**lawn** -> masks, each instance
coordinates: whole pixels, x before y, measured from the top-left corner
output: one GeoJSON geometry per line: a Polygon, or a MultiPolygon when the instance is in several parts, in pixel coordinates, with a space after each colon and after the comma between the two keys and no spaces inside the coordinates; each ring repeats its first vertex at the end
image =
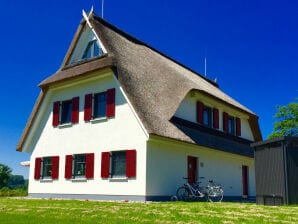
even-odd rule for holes
{"type": "Polygon", "coordinates": [[[187,223],[298,223],[298,206],[282,206],[278,207],[268,206],[262,206],[249,203],[219,203],[197,202],[149,202],[145,203],[129,202],[112,202],[90,201],[68,200],[46,200],[32,199],[10,198],[0,198],[0,224],[11,224],[28,223],[32,224],[39,223],[46,224],[50,223],[61,224],[68,224],[88,223],[92,224],[111,223],[180,223],[178,224],[187,223]]]}

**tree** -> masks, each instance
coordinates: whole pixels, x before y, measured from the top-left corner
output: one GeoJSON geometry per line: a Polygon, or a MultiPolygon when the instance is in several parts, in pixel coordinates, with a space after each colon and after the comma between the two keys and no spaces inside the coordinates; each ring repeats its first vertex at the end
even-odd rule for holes
{"type": "Polygon", "coordinates": [[[3,164],[0,164],[0,189],[4,187],[8,187],[8,182],[11,175],[12,169],[9,167],[3,164]]]}
{"type": "Polygon", "coordinates": [[[268,136],[269,139],[277,137],[286,136],[298,136],[298,97],[296,100],[297,102],[292,102],[285,106],[277,106],[277,111],[274,117],[276,121],[274,125],[274,129],[272,133],[268,136]]]}
{"type": "Polygon", "coordinates": [[[25,183],[24,177],[21,175],[11,175],[8,181],[8,185],[10,189],[25,188],[26,188],[25,183]]]}

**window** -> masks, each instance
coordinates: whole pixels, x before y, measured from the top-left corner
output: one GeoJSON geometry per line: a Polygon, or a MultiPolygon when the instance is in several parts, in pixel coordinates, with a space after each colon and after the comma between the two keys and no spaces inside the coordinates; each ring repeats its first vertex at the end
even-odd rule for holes
{"type": "Polygon", "coordinates": [[[78,176],[85,176],[86,166],[86,155],[84,154],[80,154],[78,155],[74,155],[74,171],[73,176],[77,177],[78,176]]]}
{"type": "Polygon", "coordinates": [[[40,157],[35,159],[35,166],[34,175],[34,179],[38,180],[39,179],[50,179],[48,178],[54,179],[58,179],[59,175],[59,156],[54,156],[50,157],[40,157]]]}
{"type": "Polygon", "coordinates": [[[52,176],[52,157],[45,157],[44,159],[43,157],[42,164],[42,176],[43,178],[47,178],[48,176],[48,178],[52,176]]]}
{"type": "Polygon", "coordinates": [[[228,133],[235,135],[235,118],[231,116],[229,116],[228,119],[228,133]]]}
{"type": "Polygon", "coordinates": [[[110,118],[115,116],[115,88],[111,89],[108,89],[107,91],[99,93],[93,94],[89,94],[85,95],[84,115],[84,119],[85,121],[89,121],[93,119],[104,117],[110,118]]]}
{"type": "Polygon", "coordinates": [[[95,94],[94,95],[93,118],[98,118],[107,116],[106,115],[106,106],[107,96],[106,92],[101,93],[95,94]]]}
{"type": "Polygon", "coordinates": [[[208,107],[204,106],[203,113],[203,125],[210,127],[211,127],[212,121],[212,112],[210,107],[208,107]]]}
{"type": "Polygon", "coordinates": [[[112,178],[123,177],[132,178],[136,177],[136,150],[127,150],[125,151],[118,151],[106,152],[102,152],[101,174],[102,179],[103,178],[112,178]]]}
{"type": "Polygon", "coordinates": [[[95,40],[93,40],[89,42],[87,46],[83,55],[82,59],[89,59],[103,54],[103,52],[101,48],[99,46],[98,42],[95,40]]]}
{"type": "Polygon", "coordinates": [[[223,130],[227,133],[238,136],[241,136],[241,119],[237,117],[232,116],[225,112],[223,112],[223,130]]]}
{"type": "Polygon", "coordinates": [[[111,153],[111,177],[125,177],[126,175],[126,151],[115,151],[111,153]]]}
{"type": "Polygon", "coordinates": [[[202,102],[198,101],[197,102],[197,121],[198,123],[211,128],[212,127],[216,129],[220,128],[219,127],[219,112],[217,108],[212,108],[204,105],[202,102]]]}
{"type": "Polygon", "coordinates": [[[58,101],[54,102],[53,107],[53,121],[52,123],[54,127],[55,127],[61,124],[74,123],[78,123],[79,121],[79,97],[75,97],[70,100],[62,101],[58,101]]]}
{"type": "Polygon", "coordinates": [[[71,122],[72,106],[72,101],[70,100],[66,101],[64,101],[62,102],[61,111],[61,117],[60,124],[70,123],[71,122]]]}
{"type": "Polygon", "coordinates": [[[94,153],[89,153],[85,154],[82,154],[66,155],[65,172],[65,177],[66,179],[85,178],[93,178],[94,176],[94,153]]]}

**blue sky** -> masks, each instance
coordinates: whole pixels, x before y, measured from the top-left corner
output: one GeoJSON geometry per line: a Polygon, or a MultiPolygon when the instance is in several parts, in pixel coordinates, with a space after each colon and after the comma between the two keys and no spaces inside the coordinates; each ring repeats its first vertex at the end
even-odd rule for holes
{"type": "MultiPolygon", "coordinates": [[[[240,0],[191,0],[187,1],[169,0],[131,0],[127,1],[111,0],[105,0],[104,18],[113,24],[200,73],[204,73],[204,57],[207,57],[207,76],[212,79],[216,78],[222,90],[259,115],[259,121],[264,140],[272,130],[276,105],[285,105],[298,97],[298,2],[290,0],[252,0],[248,1],[240,0]]],[[[81,9],[88,11],[94,5],[96,14],[101,14],[101,1],[86,0],[82,1],[74,0],[62,0],[42,1],[30,0],[24,1],[18,0],[0,1],[1,14],[0,57],[1,79],[0,98],[1,102],[0,121],[0,162],[8,165],[13,168],[13,173],[27,176],[28,169],[19,166],[20,161],[29,160],[30,154],[16,152],[15,149],[39,92],[38,84],[44,79],[55,72],[59,67],[81,19],[81,9]]]]}

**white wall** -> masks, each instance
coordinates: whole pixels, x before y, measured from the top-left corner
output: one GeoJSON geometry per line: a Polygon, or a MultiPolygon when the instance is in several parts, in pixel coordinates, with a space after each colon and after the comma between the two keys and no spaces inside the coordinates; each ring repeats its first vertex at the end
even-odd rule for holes
{"type": "Polygon", "coordinates": [[[180,104],[174,116],[176,116],[192,122],[197,122],[196,117],[196,105],[197,101],[201,101],[202,102],[207,106],[212,108],[214,107],[218,109],[219,111],[219,130],[223,131],[223,112],[227,112],[228,113],[232,116],[241,118],[241,137],[249,140],[254,141],[254,140],[251,129],[248,122],[248,115],[247,115],[227,106],[220,102],[202,95],[202,94],[192,92],[188,94],[180,104]]]}
{"type": "Polygon", "coordinates": [[[40,111],[24,146],[24,151],[32,151],[29,179],[29,193],[93,194],[114,195],[145,195],[145,189],[146,145],[147,135],[121,89],[118,82],[114,77],[112,71],[107,70],[93,75],[88,79],[78,81],[76,85],[69,83],[64,85],[60,85],[50,89],[43,103],[40,111]],[[137,149],[137,176],[135,179],[121,180],[108,180],[100,178],[101,160],[101,152],[106,151],[125,150],[128,149],[137,149]],[[84,98],[85,94],[94,93],[105,91],[111,88],[116,88],[116,113],[115,118],[111,118],[94,123],[90,122],[84,122],[84,98]],[[95,153],[94,170],[94,179],[90,179],[82,181],[73,181],[64,179],[65,167],[65,155],[78,153],[95,153]],[[63,127],[52,127],[52,112],[53,102],[67,100],[77,96],[80,96],[80,102],[79,123],[63,127]],[[60,155],[59,179],[49,182],[34,180],[34,165],[36,157],[53,156],[60,155]]]}
{"type": "Polygon", "coordinates": [[[212,179],[221,184],[224,188],[224,196],[242,196],[242,165],[247,165],[249,168],[249,196],[255,196],[254,162],[252,158],[245,157],[233,154],[198,146],[182,143],[154,139],[149,141],[147,145],[147,184],[146,191],[148,195],[175,195],[177,188],[185,182],[181,177],[187,177],[187,156],[191,156],[198,157],[198,177],[205,177],[205,178],[202,184],[206,185],[208,179],[212,179]]]}

